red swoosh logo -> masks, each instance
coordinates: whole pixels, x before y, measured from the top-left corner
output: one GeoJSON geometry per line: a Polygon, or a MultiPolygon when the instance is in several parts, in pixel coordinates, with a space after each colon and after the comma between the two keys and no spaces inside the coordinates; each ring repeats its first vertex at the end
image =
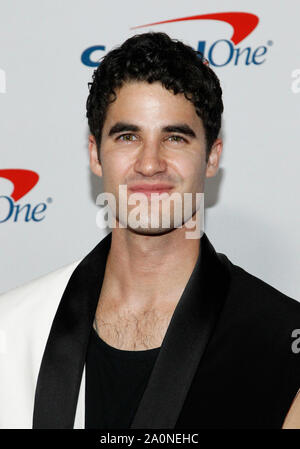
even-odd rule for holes
{"type": "Polygon", "coordinates": [[[259,18],[255,15],[250,13],[242,12],[225,12],[221,13],[215,13],[202,15],[198,15],[156,22],[144,25],[133,27],[130,29],[135,29],[145,27],[161,24],[184,21],[195,20],[217,20],[225,22],[229,24],[233,27],[233,33],[231,39],[232,42],[236,45],[244,39],[255,29],[259,22],[259,18]]]}
{"type": "Polygon", "coordinates": [[[10,180],[14,184],[14,189],[11,195],[15,202],[17,201],[30,191],[37,183],[39,179],[39,175],[35,172],[30,170],[20,169],[0,169],[0,177],[10,180]]]}

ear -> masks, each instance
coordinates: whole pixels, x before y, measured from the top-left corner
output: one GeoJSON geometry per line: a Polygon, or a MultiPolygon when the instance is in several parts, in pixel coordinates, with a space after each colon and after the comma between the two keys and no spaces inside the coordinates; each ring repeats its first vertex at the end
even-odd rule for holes
{"type": "Polygon", "coordinates": [[[88,143],[89,153],[90,167],[92,172],[96,175],[100,177],[102,177],[102,167],[100,161],[99,163],[97,148],[95,137],[93,135],[89,135],[89,145],[88,143]]]}
{"type": "Polygon", "coordinates": [[[207,164],[206,171],[206,176],[207,178],[215,176],[218,170],[220,158],[222,151],[223,147],[223,143],[221,139],[216,139],[211,149],[207,164]]]}

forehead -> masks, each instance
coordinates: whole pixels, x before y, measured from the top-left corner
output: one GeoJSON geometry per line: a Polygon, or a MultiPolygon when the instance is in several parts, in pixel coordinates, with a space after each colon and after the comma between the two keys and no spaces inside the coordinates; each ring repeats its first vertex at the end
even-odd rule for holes
{"type": "Polygon", "coordinates": [[[156,124],[158,126],[167,124],[171,122],[185,122],[195,127],[202,127],[202,121],[197,114],[194,105],[181,93],[175,95],[170,91],[163,87],[161,83],[157,82],[150,84],[146,82],[127,82],[120,88],[115,91],[116,95],[115,101],[108,106],[106,117],[106,121],[105,125],[109,126],[115,121],[126,120],[134,123],[140,126],[148,126],[156,124]]]}

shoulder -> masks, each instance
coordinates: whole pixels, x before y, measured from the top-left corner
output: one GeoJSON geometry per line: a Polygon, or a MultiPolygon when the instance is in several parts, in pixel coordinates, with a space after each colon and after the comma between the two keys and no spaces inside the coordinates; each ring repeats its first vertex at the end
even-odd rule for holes
{"type": "Polygon", "coordinates": [[[220,257],[222,262],[226,267],[230,274],[230,280],[228,296],[225,309],[231,325],[238,323],[246,329],[251,328],[251,333],[266,337],[268,335],[272,339],[280,335],[291,341],[291,335],[295,329],[300,329],[300,302],[288,296],[261,279],[248,272],[242,268],[232,263],[225,255],[221,254],[220,257]]]}
{"type": "Polygon", "coordinates": [[[218,253],[223,263],[227,268],[230,273],[231,281],[231,287],[234,292],[242,292],[252,299],[260,300],[258,299],[262,297],[267,304],[270,301],[284,307],[288,307],[300,311],[300,302],[295,299],[291,298],[278,290],[274,287],[261,279],[255,276],[239,266],[233,263],[223,254],[218,253]]]}
{"type": "Polygon", "coordinates": [[[30,313],[34,315],[39,309],[47,311],[48,310],[57,307],[60,299],[71,275],[81,260],[78,260],[61,268],[42,276],[19,287],[13,289],[5,293],[0,295],[0,323],[7,322],[10,318],[15,319],[20,316],[30,313]]]}

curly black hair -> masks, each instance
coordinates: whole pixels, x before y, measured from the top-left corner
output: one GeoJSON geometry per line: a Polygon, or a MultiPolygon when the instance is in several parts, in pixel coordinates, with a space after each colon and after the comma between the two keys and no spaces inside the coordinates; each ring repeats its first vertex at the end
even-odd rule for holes
{"type": "Polygon", "coordinates": [[[175,94],[182,93],[194,104],[197,113],[204,125],[206,141],[206,159],[207,161],[211,147],[218,136],[221,125],[221,118],[223,110],[222,93],[219,80],[201,53],[180,41],[170,38],[167,34],[160,32],[151,32],[136,35],[128,39],[120,46],[112,50],[103,57],[101,62],[93,74],[92,82],[88,83],[89,89],[89,94],[86,105],[88,122],[91,134],[95,137],[99,160],[102,129],[105,119],[108,105],[116,99],[115,90],[123,85],[127,81],[142,81],[150,83],[159,82],[167,89],[175,94]]]}

